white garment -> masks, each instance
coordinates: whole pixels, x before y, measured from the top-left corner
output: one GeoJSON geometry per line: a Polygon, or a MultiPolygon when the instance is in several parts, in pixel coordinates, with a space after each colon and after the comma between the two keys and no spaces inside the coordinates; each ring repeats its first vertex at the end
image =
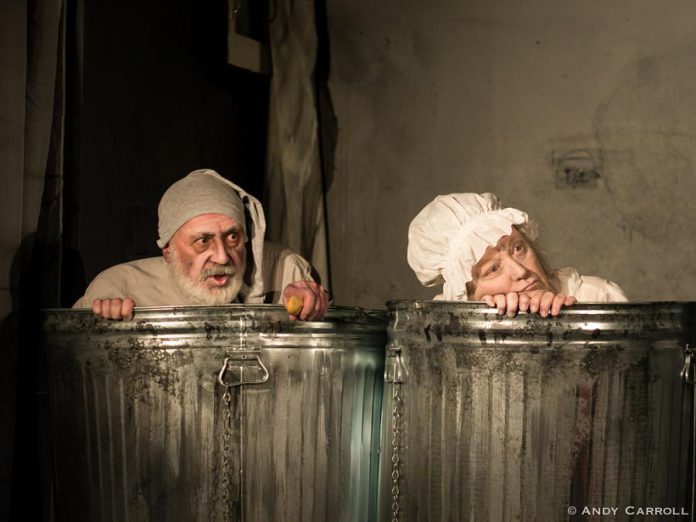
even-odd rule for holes
{"type": "Polygon", "coordinates": [[[600,303],[615,302],[624,302],[629,301],[621,288],[615,283],[599,277],[593,276],[586,276],[580,275],[576,269],[571,267],[564,267],[556,270],[554,274],[559,282],[559,292],[574,297],[580,302],[596,302],[600,303]]]}
{"type": "MultiPolygon", "coordinates": [[[[614,282],[595,276],[586,276],[580,275],[576,269],[571,267],[565,267],[553,271],[551,275],[555,277],[559,284],[559,293],[575,297],[578,302],[595,302],[599,303],[618,302],[624,302],[629,301],[621,288],[614,282]]],[[[444,294],[438,294],[433,300],[445,300],[444,294]]]]}
{"type": "Polygon", "coordinates": [[[456,193],[438,196],[421,210],[410,224],[408,234],[407,260],[421,283],[427,287],[443,283],[443,297],[448,300],[468,300],[466,283],[472,280],[472,267],[482,257],[489,246],[495,246],[501,237],[511,234],[513,225],[521,227],[530,241],[537,237],[537,225],[529,221],[526,213],[513,208],[504,208],[494,194],[456,193]]]}
{"type": "MultiPolygon", "coordinates": [[[[170,273],[167,262],[160,256],[120,264],[103,271],[91,282],[84,295],[72,307],[77,308],[90,308],[94,299],[117,298],[131,297],[137,306],[173,306],[190,304],[170,279],[170,273]]],[[[278,304],[282,302],[282,290],[291,282],[305,280],[314,280],[312,267],[305,259],[287,248],[267,241],[264,245],[262,270],[264,302],[278,304]]],[[[246,301],[243,297],[238,302],[246,301]]]]}

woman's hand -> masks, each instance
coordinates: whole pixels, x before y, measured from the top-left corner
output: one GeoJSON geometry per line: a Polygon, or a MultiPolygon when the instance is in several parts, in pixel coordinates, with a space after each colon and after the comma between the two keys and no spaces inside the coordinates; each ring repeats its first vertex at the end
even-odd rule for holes
{"type": "Polygon", "coordinates": [[[563,307],[571,306],[577,302],[575,297],[562,294],[555,294],[550,291],[538,290],[527,292],[511,292],[507,294],[487,295],[482,296],[482,300],[492,307],[497,307],[499,315],[506,315],[513,318],[519,311],[533,313],[538,313],[542,317],[547,317],[548,315],[557,316],[563,307]]]}

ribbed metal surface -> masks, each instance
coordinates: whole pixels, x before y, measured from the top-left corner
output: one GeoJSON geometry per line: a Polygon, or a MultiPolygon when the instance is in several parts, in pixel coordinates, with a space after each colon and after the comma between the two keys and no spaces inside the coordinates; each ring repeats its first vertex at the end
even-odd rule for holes
{"type": "Polygon", "coordinates": [[[385,314],[357,309],[332,309],[324,322],[289,322],[284,309],[274,306],[233,306],[137,309],[133,322],[110,322],[94,318],[90,312],[61,310],[45,311],[44,331],[51,364],[51,387],[56,454],[57,503],[61,521],[188,521],[223,520],[222,485],[223,387],[216,381],[226,356],[244,356],[253,361],[257,357],[270,372],[268,382],[231,388],[232,412],[229,519],[237,521],[336,521],[375,520],[377,513],[378,451],[386,320],[385,314]]]}
{"type": "MultiPolygon", "coordinates": [[[[479,304],[405,301],[389,303],[388,350],[400,364],[400,412],[398,500],[399,521],[531,521],[598,520],[602,517],[581,515],[584,507],[618,507],[614,520],[630,520],[630,507],[673,507],[690,511],[691,465],[689,461],[692,436],[691,411],[693,388],[681,382],[685,343],[694,344],[694,304],[670,303],[607,305],[578,305],[563,312],[560,317],[545,319],[524,313],[513,319],[499,317],[490,309],[479,304]]],[[[383,459],[380,487],[381,520],[393,519],[392,441],[392,384],[384,388],[383,459]]],[[[637,516],[641,520],[663,520],[662,516],[637,516]]]]}

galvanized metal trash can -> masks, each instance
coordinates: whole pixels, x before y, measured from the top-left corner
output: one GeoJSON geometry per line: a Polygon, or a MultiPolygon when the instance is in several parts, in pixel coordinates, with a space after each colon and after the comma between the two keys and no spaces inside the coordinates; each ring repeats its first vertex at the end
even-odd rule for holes
{"type": "Polygon", "coordinates": [[[215,307],[138,308],[131,322],[112,322],[96,318],[89,311],[55,310],[44,311],[44,335],[50,363],[52,417],[56,454],[55,470],[59,519],[66,521],[340,521],[375,520],[377,516],[378,445],[383,379],[386,314],[351,308],[331,309],[323,322],[289,322],[283,307],[230,305],[215,307]]]}
{"type": "Polygon", "coordinates": [[[576,305],[555,319],[523,314],[511,320],[480,304],[424,301],[396,301],[387,303],[389,317],[380,486],[380,519],[384,521],[531,521],[598,520],[651,520],[679,519],[692,512],[693,449],[693,365],[688,344],[695,345],[695,303],[668,303],[576,305]]]}

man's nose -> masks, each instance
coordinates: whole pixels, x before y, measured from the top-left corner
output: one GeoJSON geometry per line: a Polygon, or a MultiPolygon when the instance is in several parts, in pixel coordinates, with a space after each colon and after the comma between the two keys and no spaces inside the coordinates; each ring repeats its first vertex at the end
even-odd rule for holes
{"type": "Polygon", "coordinates": [[[218,238],[215,238],[212,253],[210,259],[213,262],[223,265],[227,264],[230,260],[230,256],[228,254],[223,241],[218,238]]]}

